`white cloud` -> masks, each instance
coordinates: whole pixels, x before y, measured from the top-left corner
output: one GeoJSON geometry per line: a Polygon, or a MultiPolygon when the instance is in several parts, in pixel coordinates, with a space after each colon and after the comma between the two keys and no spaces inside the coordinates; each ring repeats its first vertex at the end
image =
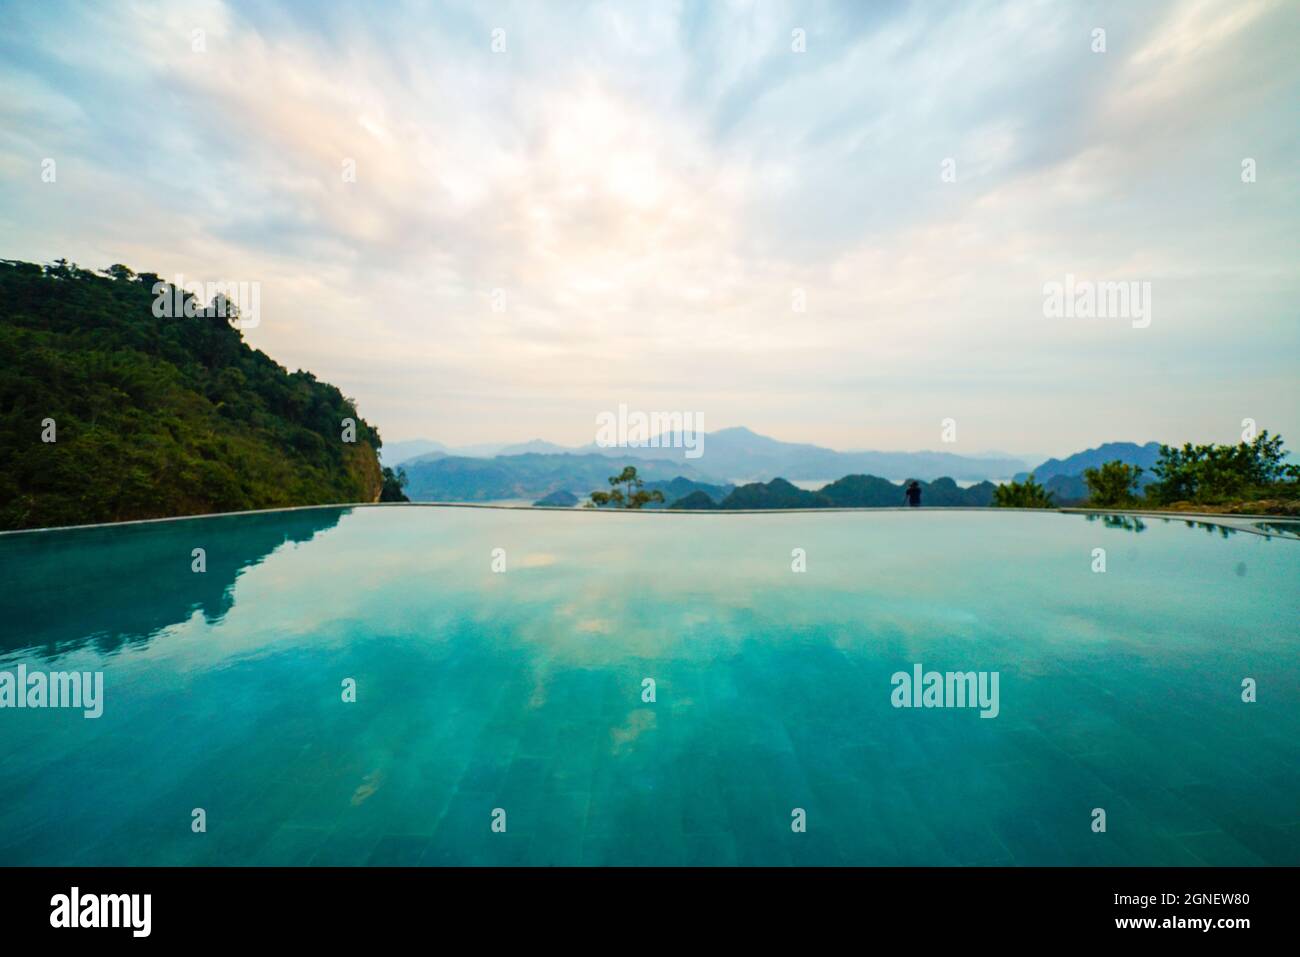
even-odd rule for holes
{"type": "Polygon", "coordinates": [[[338,383],[389,438],[587,440],[595,412],[621,403],[703,411],[713,428],[735,423],[846,447],[932,447],[935,421],[953,414],[977,445],[1070,450],[1110,438],[1226,438],[1234,387],[1269,428],[1293,431],[1300,402],[1282,366],[1294,352],[1296,178],[1286,171],[1297,133],[1277,119],[1294,95],[1296,17],[1287,4],[1256,2],[1228,9],[1194,0],[1093,10],[984,3],[947,18],[921,7],[599,5],[559,16],[533,4],[454,5],[378,18],[366,8],[338,9],[310,24],[286,9],[212,3],[151,3],[106,13],[29,7],[20,24],[37,56],[4,68],[19,95],[3,106],[0,170],[7,187],[25,183],[47,148],[62,156],[57,189],[7,189],[0,201],[8,257],[53,258],[263,282],[263,323],[249,338],[281,361],[338,383]],[[1158,320],[1145,332],[1041,322],[1041,283],[1066,273],[1156,282],[1158,320]],[[1237,362],[1223,385],[1168,409],[1169,394],[1202,376],[1222,377],[1237,362]],[[1262,182],[1245,188],[1234,171],[1251,152],[1267,151],[1262,182]],[[1249,305],[1253,345],[1232,339],[1223,317],[1249,305]],[[1109,53],[1092,55],[1087,40],[1098,21],[1109,29],[1109,53]],[[789,53],[790,27],[808,29],[808,53],[789,53]],[[509,54],[490,52],[492,26],[508,29],[509,54]],[[944,158],[956,159],[957,183],[940,182],[944,158]],[[193,28],[206,30],[207,52],[190,49],[193,28]],[[805,291],[808,312],[791,311],[793,289],[805,291]],[[342,178],[343,161],[355,160],[356,182],[342,178]]]}

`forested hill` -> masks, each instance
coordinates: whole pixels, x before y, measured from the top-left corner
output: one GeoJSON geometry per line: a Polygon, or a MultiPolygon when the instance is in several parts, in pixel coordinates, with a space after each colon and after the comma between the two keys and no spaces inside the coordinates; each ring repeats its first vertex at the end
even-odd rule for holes
{"type": "Polygon", "coordinates": [[[265,354],[248,346],[227,317],[156,318],[153,311],[155,274],[139,274],[117,265],[102,275],[62,262],[49,266],[0,260],[0,527],[9,529],[113,521],[271,507],[377,500],[381,487],[378,432],[357,415],[354,401],[306,371],[291,373],[265,354]],[[344,441],[344,419],[355,421],[355,442],[344,441]]]}

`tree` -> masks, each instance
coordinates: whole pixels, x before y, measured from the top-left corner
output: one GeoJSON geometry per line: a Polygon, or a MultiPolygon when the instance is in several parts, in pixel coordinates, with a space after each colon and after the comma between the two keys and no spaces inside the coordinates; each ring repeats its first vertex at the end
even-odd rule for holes
{"type": "Polygon", "coordinates": [[[619,475],[609,477],[608,481],[611,487],[609,492],[595,491],[590,494],[590,501],[586,507],[615,507],[633,509],[639,509],[652,502],[662,503],[666,500],[660,490],[645,491],[643,487],[643,482],[638,476],[635,466],[626,466],[619,475]]]}
{"type": "Polygon", "coordinates": [[[223,293],[217,293],[209,305],[201,314],[207,318],[221,318],[233,326],[240,320],[241,314],[238,304],[223,293]]]}
{"type": "Polygon", "coordinates": [[[993,494],[993,506],[1008,508],[1054,508],[1053,494],[1037,483],[1032,472],[1023,483],[1014,482],[998,485],[993,494]]]}
{"type": "Polygon", "coordinates": [[[1260,497],[1284,484],[1291,486],[1300,476],[1300,467],[1285,464],[1286,454],[1281,436],[1271,436],[1265,429],[1249,443],[1243,441],[1236,445],[1194,445],[1187,443],[1180,449],[1162,445],[1159,459],[1153,470],[1158,480],[1146,489],[1147,496],[1159,504],[1186,502],[1213,504],[1249,497],[1260,497]]]}
{"type": "Polygon", "coordinates": [[[1140,476],[1144,470],[1140,467],[1129,465],[1119,460],[1103,463],[1100,469],[1089,468],[1084,470],[1083,477],[1089,491],[1089,505],[1101,507],[1126,507],[1136,504],[1136,493],[1140,476]]]}
{"type": "Polygon", "coordinates": [[[396,470],[385,466],[382,470],[382,486],[379,502],[406,502],[410,501],[404,490],[408,483],[408,478],[404,470],[400,467],[396,470]]]}

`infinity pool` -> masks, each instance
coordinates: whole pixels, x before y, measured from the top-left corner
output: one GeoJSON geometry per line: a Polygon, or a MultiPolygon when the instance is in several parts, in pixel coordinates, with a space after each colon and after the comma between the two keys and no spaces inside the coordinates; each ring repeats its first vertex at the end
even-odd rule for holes
{"type": "Polygon", "coordinates": [[[928,511],[743,515],[645,515],[423,507],[302,510],[0,537],[0,671],[103,671],[102,717],[54,708],[0,709],[0,863],[9,865],[318,864],[664,864],[1097,865],[1300,864],[1300,542],[1156,519],[1091,520],[1081,515],[928,511]],[[895,708],[893,675],[928,670],[998,674],[997,717],[971,707],[895,708]],[[192,572],[193,549],[205,549],[206,572],[192,572]],[[1257,701],[1242,702],[1244,679],[1254,679],[1257,701]]]}

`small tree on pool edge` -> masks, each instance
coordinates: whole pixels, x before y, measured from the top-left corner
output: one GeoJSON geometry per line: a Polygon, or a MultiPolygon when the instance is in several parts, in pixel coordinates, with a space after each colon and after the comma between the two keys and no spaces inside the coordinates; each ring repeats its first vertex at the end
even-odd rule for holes
{"type": "Polygon", "coordinates": [[[612,507],[638,509],[649,503],[662,503],[666,500],[660,490],[646,491],[643,487],[643,482],[638,476],[635,466],[626,466],[619,475],[609,477],[608,481],[611,487],[609,492],[598,491],[592,492],[586,507],[612,507]]]}

